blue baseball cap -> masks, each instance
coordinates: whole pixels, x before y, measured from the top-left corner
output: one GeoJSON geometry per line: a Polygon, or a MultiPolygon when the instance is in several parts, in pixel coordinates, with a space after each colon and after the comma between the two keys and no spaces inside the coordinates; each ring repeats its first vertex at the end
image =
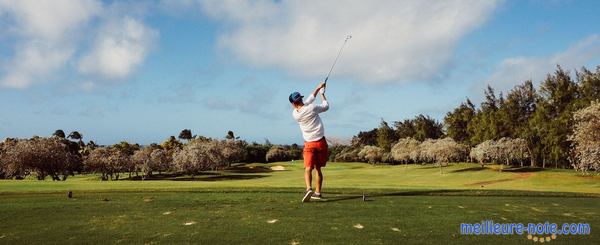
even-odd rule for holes
{"type": "Polygon", "coordinates": [[[290,94],[289,99],[290,103],[294,103],[300,101],[301,101],[304,96],[303,96],[298,92],[294,92],[290,94]]]}

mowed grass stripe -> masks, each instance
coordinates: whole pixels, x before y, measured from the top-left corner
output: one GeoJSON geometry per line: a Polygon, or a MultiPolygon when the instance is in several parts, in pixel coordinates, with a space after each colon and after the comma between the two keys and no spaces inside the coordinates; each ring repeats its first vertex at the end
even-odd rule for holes
{"type": "MultiPolygon", "coordinates": [[[[600,193],[600,176],[588,176],[584,177],[572,170],[562,170],[527,168],[506,169],[502,172],[498,171],[499,166],[493,165],[482,168],[475,164],[462,163],[454,164],[443,168],[442,173],[437,167],[430,165],[398,165],[394,166],[380,165],[370,165],[362,163],[329,163],[325,170],[325,188],[383,189],[467,189],[490,190],[520,190],[557,192],[600,193]]],[[[127,180],[111,181],[98,181],[98,175],[77,175],[63,182],[28,180],[0,180],[0,193],[49,192],[62,192],[67,190],[80,191],[100,191],[104,190],[117,191],[129,191],[190,190],[218,188],[303,188],[302,161],[290,162],[266,164],[251,164],[224,171],[211,172],[195,177],[193,181],[189,181],[189,176],[174,177],[168,180],[156,180],[134,181],[127,180]],[[285,171],[271,171],[270,166],[283,166],[285,171]]]]}

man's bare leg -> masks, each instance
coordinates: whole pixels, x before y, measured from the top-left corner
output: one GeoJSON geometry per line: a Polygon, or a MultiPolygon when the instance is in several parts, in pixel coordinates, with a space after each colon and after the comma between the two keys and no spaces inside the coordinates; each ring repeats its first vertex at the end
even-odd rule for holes
{"type": "Polygon", "coordinates": [[[305,167],[305,173],[304,173],[306,188],[307,190],[311,188],[312,186],[312,167],[305,167]]]}
{"type": "Polygon", "coordinates": [[[320,167],[317,167],[315,168],[317,173],[316,178],[316,187],[315,192],[320,194],[321,193],[321,189],[323,180],[323,176],[320,167]]]}

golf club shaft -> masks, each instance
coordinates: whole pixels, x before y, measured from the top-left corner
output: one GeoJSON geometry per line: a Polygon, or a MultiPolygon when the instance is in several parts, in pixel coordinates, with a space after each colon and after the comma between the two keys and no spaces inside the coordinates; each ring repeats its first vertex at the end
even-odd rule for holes
{"type": "Polygon", "coordinates": [[[324,81],[324,82],[326,86],[327,81],[333,70],[343,50],[345,45],[347,42],[352,36],[350,35],[348,35],[345,40],[340,49],[330,69],[330,70],[327,75],[324,81]]]}

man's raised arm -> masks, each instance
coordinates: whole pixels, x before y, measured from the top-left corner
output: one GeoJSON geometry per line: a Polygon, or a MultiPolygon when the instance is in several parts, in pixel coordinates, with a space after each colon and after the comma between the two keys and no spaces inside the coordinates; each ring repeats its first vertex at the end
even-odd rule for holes
{"type": "Polygon", "coordinates": [[[306,105],[313,103],[315,99],[321,88],[325,87],[325,83],[320,83],[311,94],[304,102],[305,106],[306,105]]]}

